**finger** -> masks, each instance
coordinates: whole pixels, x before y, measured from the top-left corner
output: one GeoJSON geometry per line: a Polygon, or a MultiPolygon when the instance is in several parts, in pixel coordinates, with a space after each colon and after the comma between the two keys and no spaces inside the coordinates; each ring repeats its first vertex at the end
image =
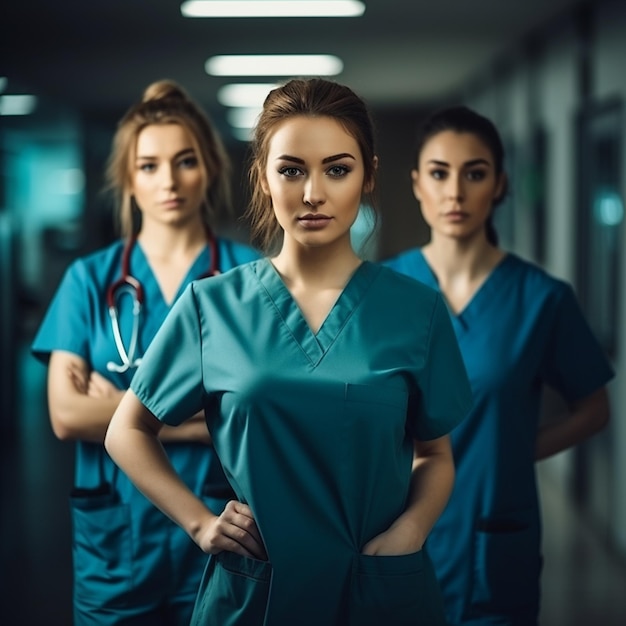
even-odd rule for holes
{"type": "Polygon", "coordinates": [[[223,524],[222,530],[225,536],[239,544],[246,550],[251,553],[257,558],[263,559],[267,559],[267,554],[255,520],[251,510],[248,505],[235,501],[230,501],[226,506],[220,518],[220,524],[223,524]]]}
{"type": "Polygon", "coordinates": [[[261,546],[263,546],[263,542],[254,517],[250,507],[246,504],[236,501],[229,501],[225,510],[227,519],[235,525],[247,531],[256,541],[261,546]]]}

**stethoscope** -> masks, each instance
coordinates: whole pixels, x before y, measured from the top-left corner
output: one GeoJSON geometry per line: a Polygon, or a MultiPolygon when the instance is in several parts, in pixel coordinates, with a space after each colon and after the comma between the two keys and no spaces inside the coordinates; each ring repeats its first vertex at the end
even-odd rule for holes
{"type": "MultiPolygon", "coordinates": [[[[115,343],[121,361],[120,365],[110,360],[106,365],[108,371],[122,373],[138,366],[143,361],[141,357],[136,356],[139,330],[139,321],[145,297],[142,283],[130,274],[130,258],[132,250],[136,242],[136,236],[132,236],[124,247],[122,258],[122,276],[118,280],[111,284],[107,290],[106,297],[110,320],[115,343]],[[133,302],[133,318],[132,331],[128,350],[125,348],[120,329],[117,303],[123,295],[130,295],[133,302]]],[[[212,232],[207,227],[206,232],[210,255],[210,269],[199,278],[213,276],[219,273],[219,254],[216,239],[212,232]]]]}

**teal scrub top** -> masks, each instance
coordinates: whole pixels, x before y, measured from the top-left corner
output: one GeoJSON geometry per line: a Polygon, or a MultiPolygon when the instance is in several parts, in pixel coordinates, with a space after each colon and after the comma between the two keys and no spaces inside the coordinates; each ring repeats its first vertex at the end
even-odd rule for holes
{"type": "MultiPolygon", "coordinates": [[[[116,623],[120,616],[141,611],[143,607],[162,603],[165,597],[174,596],[185,586],[197,588],[204,564],[198,565],[197,547],[186,537],[177,537],[173,524],[140,493],[110,459],[101,444],[76,441],[75,481],[72,502],[74,545],[74,601],[78,611],[84,612],[85,618],[75,616],[77,623],[97,618],[99,624],[116,623]],[[167,594],[161,589],[166,582],[168,586],[167,594]]],[[[106,300],[107,288],[120,278],[124,241],[117,241],[109,246],[75,261],[68,268],[51,302],[31,347],[34,356],[46,364],[52,351],[67,351],[82,357],[91,367],[121,389],[128,389],[136,368],[121,373],[108,371],[107,362],[121,363],[115,344],[106,300]]],[[[206,445],[191,443],[169,443],[166,447],[169,458],[190,488],[217,508],[233,495],[214,451],[206,445]]],[[[145,300],[139,321],[138,356],[142,356],[171,309],[171,303],[166,302],[140,245],[136,242],[131,251],[130,272],[143,286],[145,300]]],[[[218,237],[219,270],[226,271],[239,264],[258,258],[258,253],[247,246],[218,237]]],[[[129,347],[133,318],[133,304],[130,295],[120,295],[117,299],[120,328],[125,347],[129,347]]],[[[210,249],[208,244],[199,254],[181,285],[176,299],[192,281],[207,272],[210,266],[210,249]]]]}
{"type": "MultiPolygon", "coordinates": [[[[605,385],[613,376],[612,368],[585,320],[570,285],[551,276],[537,266],[509,253],[496,267],[460,314],[450,313],[473,391],[474,405],[467,418],[451,434],[456,467],[456,481],[449,504],[428,538],[427,545],[441,584],[450,624],[501,625],[536,624],[539,607],[540,545],[540,519],[535,472],[535,446],[544,383],[558,391],[567,402],[575,402],[605,385]]],[[[420,249],[412,249],[384,263],[389,266],[437,290],[438,281],[420,249]]]]}
{"type": "Polygon", "coordinates": [[[210,280],[195,281],[182,296],[148,350],[130,386],[147,408],[165,423],[176,425],[203,407],[216,450],[239,500],[250,505],[269,555],[267,563],[224,552],[210,559],[196,606],[194,624],[215,625],[314,626],[444,624],[434,576],[423,551],[405,556],[383,557],[363,556],[360,549],[372,538],[387,529],[404,510],[409,492],[414,437],[424,441],[445,435],[465,416],[471,403],[471,392],[446,308],[437,292],[383,267],[365,261],[358,267],[317,333],[312,332],[272,263],[264,258],[210,280]]]}

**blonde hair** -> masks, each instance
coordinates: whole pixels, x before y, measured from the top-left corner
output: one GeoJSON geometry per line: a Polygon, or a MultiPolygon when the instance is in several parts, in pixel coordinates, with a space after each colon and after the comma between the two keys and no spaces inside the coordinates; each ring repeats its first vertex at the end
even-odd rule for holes
{"type": "Polygon", "coordinates": [[[115,193],[117,201],[116,215],[120,232],[124,236],[135,234],[140,227],[138,223],[139,214],[131,191],[132,175],[138,134],[149,125],[180,124],[189,134],[201,164],[206,182],[205,200],[202,207],[202,216],[206,226],[212,227],[218,212],[231,209],[231,162],[220,138],[208,116],[180,85],[170,80],[160,80],[149,85],[145,90],[141,100],[130,108],[118,124],[106,170],[107,187],[115,193]]]}
{"type": "MultiPolygon", "coordinates": [[[[249,176],[251,187],[251,200],[245,214],[250,224],[252,238],[266,251],[275,246],[281,231],[273,211],[271,200],[263,191],[261,183],[265,176],[270,141],[278,125],[287,119],[298,116],[327,117],[337,120],[358,143],[364,163],[364,188],[371,190],[375,189],[376,169],[376,155],[373,122],[364,101],[346,86],[321,78],[294,79],[271,91],[267,97],[257,123],[251,147],[251,158],[249,176]]],[[[375,204],[372,191],[368,191],[369,205],[375,210],[375,204]]]]}

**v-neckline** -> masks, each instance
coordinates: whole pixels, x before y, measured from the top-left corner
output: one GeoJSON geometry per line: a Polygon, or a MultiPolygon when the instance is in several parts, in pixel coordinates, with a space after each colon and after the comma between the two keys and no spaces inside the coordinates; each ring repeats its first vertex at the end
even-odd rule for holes
{"type": "Polygon", "coordinates": [[[463,328],[467,328],[469,322],[472,317],[474,312],[481,302],[489,298],[490,294],[497,288],[499,276],[503,267],[508,264],[513,255],[510,253],[505,253],[503,257],[499,260],[462,308],[459,312],[453,311],[439,285],[439,281],[435,272],[421,249],[420,252],[420,257],[432,281],[432,285],[441,293],[453,320],[459,323],[463,328]]]}
{"type": "Polygon", "coordinates": [[[195,278],[203,275],[203,267],[208,268],[210,260],[207,256],[210,254],[207,244],[202,248],[190,266],[179,285],[172,299],[168,300],[165,296],[145,253],[139,242],[135,242],[131,257],[130,273],[144,286],[144,291],[149,285],[148,293],[158,293],[161,303],[168,309],[170,309],[190,282],[195,278]]]}
{"type": "Polygon", "coordinates": [[[377,274],[377,267],[369,261],[363,261],[356,269],[335,301],[317,332],[313,332],[297,303],[278,272],[269,259],[262,259],[257,265],[257,276],[273,304],[276,313],[295,341],[313,365],[317,365],[335,341],[361,301],[365,292],[377,274]]]}

